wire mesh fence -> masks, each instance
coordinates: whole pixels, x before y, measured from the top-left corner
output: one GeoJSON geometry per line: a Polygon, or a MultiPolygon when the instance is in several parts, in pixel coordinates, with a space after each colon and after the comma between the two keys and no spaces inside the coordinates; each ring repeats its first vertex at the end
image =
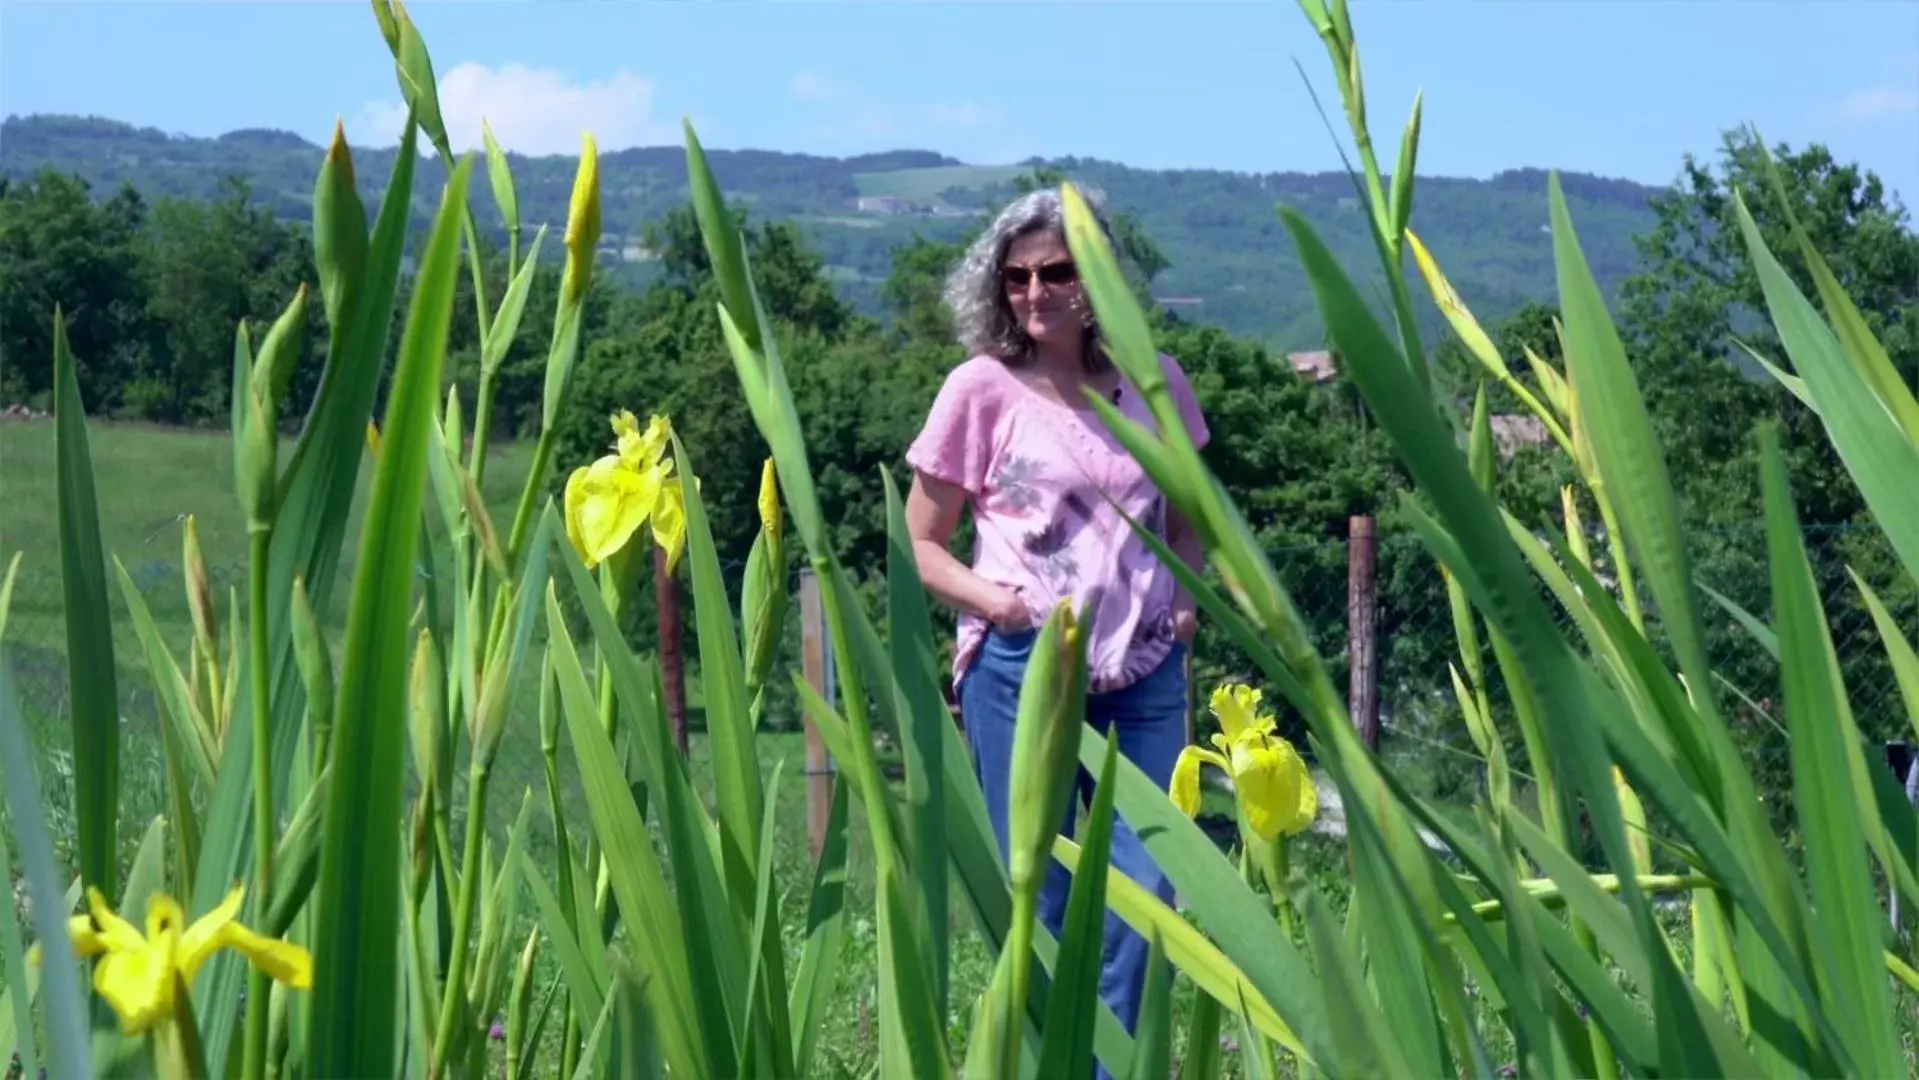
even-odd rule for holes
{"type": "MultiPolygon", "coordinates": [[[[1461,664],[1452,608],[1435,561],[1416,536],[1384,533],[1375,543],[1370,603],[1382,751],[1431,775],[1454,773],[1457,785],[1474,786],[1477,757],[1456,706],[1449,666],[1461,664]]],[[[1919,599],[1875,528],[1809,527],[1804,535],[1844,681],[1858,725],[1869,741],[1907,738],[1912,729],[1884,649],[1853,576],[1874,587],[1903,627],[1919,626],[1919,599]]],[[[21,570],[2,645],[32,730],[56,834],[67,834],[72,755],[90,751],[70,744],[66,711],[73,678],[104,679],[106,672],[71,670],[67,658],[61,578],[42,560],[38,571],[21,570]]],[[[1702,594],[1700,612],[1717,694],[1765,792],[1789,787],[1776,666],[1765,644],[1726,609],[1702,594]]],[[[137,829],[165,808],[164,766],[159,735],[160,712],[143,649],[117,589],[108,589],[114,621],[116,687],[122,710],[123,825],[137,829]]],[[[1348,541],[1273,550],[1269,558],[1307,624],[1337,686],[1349,686],[1353,595],[1348,541]]],[[[1762,624],[1770,621],[1769,574],[1762,527],[1696,532],[1688,540],[1696,581],[1748,611],[1762,624]]],[[[540,679],[521,677],[495,768],[493,816],[511,817],[524,787],[543,800],[546,770],[539,733],[540,679]]],[[[127,572],[182,669],[193,632],[180,564],[156,561],[127,565],[127,572]]],[[[1193,655],[1201,738],[1211,727],[1202,705],[1212,684],[1229,677],[1257,682],[1257,673],[1217,628],[1203,624],[1193,655]]],[[[798,704],[784,673],[801,665],[800,604],[789,603],[777,676],[770,681],[766,727],[798,730],[798,704]]],[[[244,566],[209,568],[224,636],[243,627],[244,566]]],[[[689,728],[699,732],[703,716],[690,597],[683,597],[689,629],[684,638],[689,728]]],[[[350,572],[343,574],[322,620],[337,649],[345,619],[350,572]]],[[[635,646],[650,653],[656,641],[649,598],[629,622],[635,646]]],[[[1481,632],[1482,661],[1497,716],[1505,697],[1499,667],[1481,632]]],[[[579,812],[570,750],[562,747],[556,764],[579,812]]],[[[1657,613],[1647,606],[1649,637],[1671,663],[1657,613]]],[[[736,598],[743,566],[722,567],[736,598]]],[[[1602,582],[1607,582],[1603,543],[1592,544],[1602,582]]],[[[1508,755],[1523,773],[1523,753],[1514,737],[1508,755]]],[[[943,646],[951,631],[951,617],[936,616],[943,646]]],[[[1563,625],[1575,635],[1570,618],[1548,599],[1563,625]]]]}

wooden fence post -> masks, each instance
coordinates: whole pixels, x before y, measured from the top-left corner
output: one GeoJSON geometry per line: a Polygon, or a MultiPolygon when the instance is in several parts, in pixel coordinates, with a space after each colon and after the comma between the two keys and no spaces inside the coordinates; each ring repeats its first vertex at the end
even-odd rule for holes
{"type": "MultiPolygon", "coordinates": [[[[799,578],[800,617],[802,622],[802,664],[804,677],[829,705],[834,702],[831,648],[825,625],[817,576],[812,570],[801,570],[799,578]]],[[[807,822],[809,844],[814,860],[819,857],[829,817],[833,766],[812,718],[803,715],[805,739],[807,822]]]]}
{"type": "Polygon", "coordinates": [[[1349,711],[1362,739],[1371,750],[1377,751],[1379,742],[1378,673],[1375,632],[1376,599],[1375,593],[1376,528],[1374,519],[1368,515],[1354,515],[1349,520],[1349,584],[1348,607],[1350,673],[1349,688],[1349,711]]]}
{"type": "Polygon", "coordinates": [[[684,677],[684,655],[679,600],[676,580],[668,571],[665,550],[656,543],[653,548],[659,653],[668,717],[678,753],[684,759],[688,753],[687,716],[684,677]]]}

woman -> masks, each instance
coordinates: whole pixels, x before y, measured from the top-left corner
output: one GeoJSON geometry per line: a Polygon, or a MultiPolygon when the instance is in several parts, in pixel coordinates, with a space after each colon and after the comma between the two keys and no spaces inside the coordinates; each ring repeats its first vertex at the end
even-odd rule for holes
{"type": "MultiPolygon", "coordinates": [[[[1143,399],[1107,356],[1065,238],[1059,194],[1045,189],[1013,201],[973,245],[946,285],[960,340],[972,357],[948,375],[907,458],[915,473],[905,512],[922,581],[935,598],[960,612],[954,671],[955,691],[1002,856],[1006,857],[1009,768],[1019,693],[1038,625],[1061,600],[1068,601],[1089,625],[1087,720],[1098,731],[1116,733],[1122,751],[1165,791],[1186,736],[1187,686],[1184,661],[1195,627],[1193,599],[1132,529],[1128,517],[1157,532],[1190,565],[1199,565],[1198,541],[1084,398],[1088,387],[1152,430],[1157,427],[1143,399]],[[977,545],[970,568],[947,550],[963,510],[972,511],[977,545]]],[[[1149,946],[1109,911],[1105,928],[1101,994],[1130,1032],[1136,1024],[1149,946]]],[[[1113,834],[1111,864],[1170,903],[1172,888],[1122,819],[1113,834]]],[[[1171,357],[1160,361],[1189,433],[1203,447],[1209,434],[1184,374],[1171,357]]],[[[1042,891],[1040,917],[1057,937],[1071,878],[1055,861],[1042,891]]]]}

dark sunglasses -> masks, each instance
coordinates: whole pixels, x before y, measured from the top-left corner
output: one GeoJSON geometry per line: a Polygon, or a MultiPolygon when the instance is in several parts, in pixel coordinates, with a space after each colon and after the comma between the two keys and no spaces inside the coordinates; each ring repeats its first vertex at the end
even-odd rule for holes
{"type": "MultiPolygon", "coordinates": [[[[1043,284],[1050,286],[1065,285],[1077,280],[1076,265],[1068,260],[1046,264],[1037,269],[1038,277],[1043,284]]],[[[1015,288],[1024,288],[1029,285],[1035,272],[1033,268],[1018,266],[1008,266],[1003,269],[1003,278],[1008,285],[1015,288]]]]}

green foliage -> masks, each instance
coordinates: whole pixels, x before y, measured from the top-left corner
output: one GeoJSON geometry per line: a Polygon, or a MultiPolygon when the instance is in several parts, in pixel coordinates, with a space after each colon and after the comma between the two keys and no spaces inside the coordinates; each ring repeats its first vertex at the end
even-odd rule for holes
{"type": "Polygon", "coordinates": [[[29,180],[0,181],[0,321],[5,335],[0,347],[9,357],[39,357],[40,363],[9,363],[0,375],[0,396],[52,411],[53,309],[81,301],[83,316],[68,327],[69,341],[80,365],[77,375],[84,403],[91,411],[113,407],[127,375],[145,361],[148,348],[147,281],[142,272],[141,231],[149,210],[145,199],[125,185],[104,202],[93,202],[87,184],[75,177],[46,169],[29,180]]]}
{"type": "Polygon", "coordinates": [[[1778,336],[1764,316],[1767,305],[1735,217],[1734,192],[1743,193],[1762,237],[1803,292],[1813,292],[1804,257],[1788,239],[1788,206],[1863,312],[1868,330],[1881,340],[1900,378],[1919,386],[1919,242],[1905,209],[1874,174],[1838,161],[1822,146],[1773,150],[1785,200],[1757,196],[1766,190],[1760,142],[1747,130],[1726,133],[1714,167],[1687,155],[1679,183],[1654,201],[1657,225],[1638,241],[1642,268],[1623,287],[1619,321],[1631,345],[1658,435],[1680,484],[1681,504],[1693,522],[1720,526],[1755,520],[1759,504],[1754,433],[1759,421],[1776,415],[1798,510],[1808,524],[1834,524],[1855,519],[1862,504],[1808,410],[1791,407],[1792,397],[1752,361],[1742,344],[1777,366],[1785,360],[1778,336]]]}

